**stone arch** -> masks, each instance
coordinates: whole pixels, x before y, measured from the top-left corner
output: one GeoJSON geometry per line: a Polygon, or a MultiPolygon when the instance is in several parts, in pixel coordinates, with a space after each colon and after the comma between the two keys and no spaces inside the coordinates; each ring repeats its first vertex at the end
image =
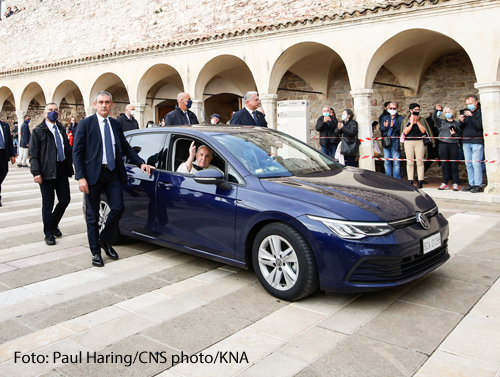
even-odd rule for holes
{"type": "Polygon", "coordinates": [[[20,102],[18,110],[22,111],[27,112],[32,101],[34,100],[41,106],[45,106],[47,102],[46,101],[46,96],[42,87],[36,82],[31,82],[25,87],[21,96],[20,102]]]}
{"type": "Polygon", "coordinates": [[[113,101],[114,103],[111,116],[115,118],[121,113],[119,112],[124,112],[126,106],[129,102],[129,96],[128,91],[125,85],[123,80],[116,74],[111,72],[106,72],[99,76],[94,83],[90,93],[89,103],[94,103],[95,97],[96,94],[101,91],[106,91],[110,93],[113,97],[113,101]]]}
{"type": "Polygon", "coordinates": [[[0,112],[2,111],[5,103],[7,100],[14,108],[16,103],[15,99],[14,94],[11,89],[5,86],[1,86],[3,87],[0,87],[0,112]]]}
{"type": "Polygon", "coordinates": [[[173,67],[167,64],[155,64],[146,70],[139,82],[137,93],[138,102],[146,104],[145,115],[146,120],[155,118],[156,122],[170,111],[175,108],[177,95],[185,90],[183,81],[179,72],[173,67]]]}
{"type": "Polygon", "coordinates": [[[268,93],[277,93],[281,81],[286,72],[290,72],[302,78],[310,87],[312,91],[322,94],[326,98],[328,91],[328,87],[332,77],[338,69],[345,65],[339,54],[329,47],[323,44],[315,42],[301,42],[290,47],[283,52],[275,62],[270,76],[268,93]]]}
{"type": "Polygon", "coordinates": [[[374,54],[369,63],[365,79],[365,88],[371,88],[378,72],[384,66],[393,74],[401,87],[406,87],[414,94],[418,93],[422,78],[425,73],[432,63],[438,58],[444,54],[459,51],[465,51],[463,47],[456,41],[452,38],[444,34],[434,31],[426,29],[411,29],[400,32],[381,44],[374,54]]]}
{"type": "Polygon", "coordinates": [[[66,119],[70,118],[73,116],[79,119],[85,116],[85,106],[82,92],[79,86],[73,80],[65,80],[58,85],[55,90],[51,101],[59,105],[60,113],[60,119],[66,119]]]}
{"type": "Polygon", "coordinates": [[[234,55],[225,54],[217,56],[207,62],[201,70],[196,81],[195,88],[194,98],[199,99],[203,98],[204,104],[204,120],[207,121],[212,112],[221,114],[221,121],[225,122],[230,119],[232,111],[238,110],[241,104],[240,100],[247,91],[253,91],[257,90],[256,82],[253,74],[244,60],[234,55]]]}

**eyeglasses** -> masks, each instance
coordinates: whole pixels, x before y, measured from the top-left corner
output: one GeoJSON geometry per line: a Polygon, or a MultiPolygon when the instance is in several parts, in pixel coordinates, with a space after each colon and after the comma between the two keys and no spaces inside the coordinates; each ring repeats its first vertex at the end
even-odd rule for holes
{"type": "Polygon", "coordinates": [[[388,109],[390,110],[397,110],[397,108],[395,108],[391,107],[391,108],[388,109]]]}

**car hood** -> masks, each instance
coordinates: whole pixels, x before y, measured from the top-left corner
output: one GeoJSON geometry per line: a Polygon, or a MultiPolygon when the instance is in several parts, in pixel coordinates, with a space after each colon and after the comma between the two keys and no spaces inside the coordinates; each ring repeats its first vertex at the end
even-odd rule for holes
{"type": "Polygon", "coordinates": [[[398,179],[367,170],[352,168],[343,168],[341,169],[299,176],[261,179],[262,185],[267,192],[309,203],[335,213],[337,218],[343,218],[355,221],[391,221],[414,216],[416,212],[429,210],[435,206],[434,201],[426,194],[422,194],[416,189],[398,179]]]}

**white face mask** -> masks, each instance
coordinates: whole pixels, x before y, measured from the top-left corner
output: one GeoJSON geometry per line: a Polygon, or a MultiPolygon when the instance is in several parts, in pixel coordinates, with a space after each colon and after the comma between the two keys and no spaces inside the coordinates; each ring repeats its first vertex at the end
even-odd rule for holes
{"type": "Polygon", "coordinates": [[[342,114],[342,119],[343,121],[347,120],[348,116],[344,114],[342,114]]]}
{"type": "Polygon", "coordinates": [[[135,116],[136,112],[135,110],[131,110],[130,113],[131,116],[135,116]]]}
{"type": "Polygon", "coordinates": [[[211,119],[211,124],[216,124],[216,121],[213,119],[211,119]]]}
{"type": "Polygon", "coordinates": [[[388,111],[391,116],[396,115],[397,111],[398,110],[388,110],[388,111]]]}

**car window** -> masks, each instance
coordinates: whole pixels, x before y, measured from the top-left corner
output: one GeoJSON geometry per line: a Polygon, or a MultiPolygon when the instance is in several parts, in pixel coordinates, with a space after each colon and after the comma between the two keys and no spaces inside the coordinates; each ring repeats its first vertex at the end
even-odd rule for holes
{"type": "MultiPolygon", "coordinates": [[[[129,144],[147,164],[155,167],[158,169],[165,169],[166,165],[167,150],[165,144],[165,134],[153,133],[145,133],[143,134],[135,134],[130,137],[129,144]]],[[[127,157],[125,162],[130,163],[127,157]]]]}
{"type": "Polygon", "coordinates": [[[341,169],[342,166],[326,156],[321,154],[313,148],[301,143],[294,139],[282,133],[266,132],[243,132],[217,135],[213,136],[248,169],[251,174],[259,178],[274,177],[298,176],[325,171],[341,169]]]}
{"type": "MultiPolygon", "coordinates": [[[[173,157],[172,161],[173,167],[173,171],[177,171],[180,165],[186,162],[189,157],[189,148],[194,140],[197,150],[201,145],[207,145],[203,141],[196,139],[183,136],[181,137],[173,137],[172,148],[173,157]]],[[[209,165],[217,166],[224,174],[225,170],[225,162],[212,147],[211,149],[213,154],[213,158],[209,165]]]]}

